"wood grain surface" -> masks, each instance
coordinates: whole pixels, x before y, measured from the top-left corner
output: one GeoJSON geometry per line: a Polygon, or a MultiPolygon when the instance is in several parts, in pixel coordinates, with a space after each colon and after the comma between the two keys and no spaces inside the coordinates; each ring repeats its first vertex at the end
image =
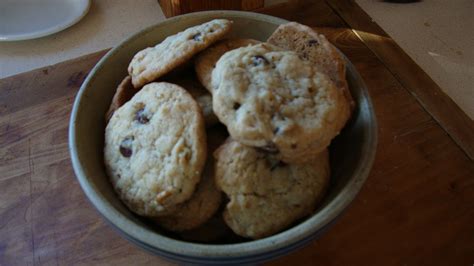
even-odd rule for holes
{"type": "Polygon", "coordinates": [[[399,81],[405,87],[451,136],[473,161],[474,159],[474,123],[450,97],[442,91],[442,89],[400,48],[393,39],[391,39],[383,29],[379,26],[352,0],[327,0],[328,5],[340,16],[348,23],[354,32],[382,61],[399,81]]]}
{"type": "MultiPolygon", "coordinates": [[[[262,12],[297,21],[316,27],[343,51],[354,64],[366,83],[375,108],[379,126],[379,141],[377,154],[372,171],[362,190],[347,211],[327,233],[301,250],[267,264],[272,265],[305,264],[334,265],[471,265],[474,261],[474,163],[439,123],[433,113],[424,108],[422,99],[415,97],[389,66],[360,40],[349,26],[329,5],[322,1],[299,2],[298,4],[285,4],[261,10],[262,12]]],[[[119,236],[99,215],[85,197],[75,177],[71,166],[67,141],[68,122],[73,100],[83,79],[104,53],[100,52],[56,65],[0,80],[0,265],[142,265],[146,264],[173,265],[160,258],[149,254],[119,236]]]]}

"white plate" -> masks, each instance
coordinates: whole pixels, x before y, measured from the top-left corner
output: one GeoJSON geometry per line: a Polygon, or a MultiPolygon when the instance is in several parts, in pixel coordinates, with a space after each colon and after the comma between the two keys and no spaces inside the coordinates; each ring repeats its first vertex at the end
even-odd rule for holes
{"type": "Polygon", "coordinates": [[[90,6],[90,0],[0,0],[0,41],[11,41],[31,39],[41,37],[58,32],[74,24],[84,17],[88,11],[90,6]]]}

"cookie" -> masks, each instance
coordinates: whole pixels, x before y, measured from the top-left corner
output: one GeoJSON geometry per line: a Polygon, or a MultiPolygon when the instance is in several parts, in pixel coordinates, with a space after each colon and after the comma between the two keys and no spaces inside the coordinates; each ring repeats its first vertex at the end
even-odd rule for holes
{"type": "MultiPolygon", "coordinates": [[[[176,80],[167,80],[169,79],[162,80],[170,83],[174,83],[182,87],[188,91],[195,99],[201,108],[205,121],[206,127],[211,127],[219,122],[212,109],[212,97],[202,85],[197,81],[195,77],[185,75],[175,79],[176,80]]],[[[113,98],[110,106],[105,117],[107,123],[115,111],[124,104],[131,99],[138,90],[134,88],[131,83],[131,79],[128,75],[119,85],[113,98]]]]}
{"type": "Polygon", "coordinates": [[[217,62],[222,55],[231,50],[242,47],[259,43],[261,42],[251,39],[228,39],[220,41],[202,52],[196,57],[195,62],[195,69],[197,76],[199,80],[204,86],[208,91],[212,93],[212,87],[211,80],[212,72],[215,67],[217,62]]]}
{"type": "Polygon", "coordinates": [[[175,231],[179,232],[194,229],[202,225],[212,217],[219,207],[221,202],[221,192],[215,186],[213,174],[213,160],[207,160],[209,161],[206,165],[203,175],[200,182],[197,186],[196,190],[189,200],[181,204],[169,215],[155,218],[155,221],[162,227],[170,231],[175,231]]]}
{"type": "Polygon", "coordinates": [[[177,72],[170,73],[164,76],[161,80],[179,85],[188,91],[196,100],[200,106],[202,110],[205,119],[206,127],[211,127],[218,123],[219,121],[213,111],[212,106],[212,97],[210,94],[197,79],[196,74],[193,69],[185,69],[177,72]]]}
{"type": "Polygon", "coordinates": [[[214,178],[214,160],[211,153],[224,141],[226,136],[224,132],[216,130],[208,130],[208,153],[206,165],[200,182],[197,186],[196,190],[189,200],[179,205],[173,213],[166,216],[155,218],[155,221],[162,227],[170,231],[175,231],[180,232],[194,229],[202,225],[212,217],[219,207],[221,202],[221,191],[216,188],[214,178]]]}
{"type": "Polygon", "coordinates": [[[151,82],[187,61],[194,55],[203,50],[213,43],[221,38],[230,31],[232,22],[224,19],[216,19],[206,23],[192,27],[174,35],[168,37],[156,46],[147,48],[137,53],[130,62],[128,69],[129,74],[132,78],[132,83],[136,89],[145,84],[151,82]]]}
{"type": "Polygon", "coordinates": [[[318,33],[309,27],[295,22],[291,22],[279,26],[272,35],[268,38],[267,42],[273,44],[286,50],[292,50],[296,52],[304,59],[309,61],[319,67],[321,71],[327,75],[335,83],[338,88],[344,92],[345,97],[353,110],[355,105],[349,90],[346,78],[346,71],[345,60],[337,49],[326,39],[324,35],[318,33]]]}
{"type": "Polygon", "coordinates": [[[326,149],[314,157],[306,164],[287,164],[275,159],[268,154],[230,139],[214,153],[216,160],[216,185],[228,196],[229,201],[223,214],[226,223],[237,235],[255,239],[262,238],[284,230],[294,222],[312,213],[315,209],[316,205],[321,199],[328,185],[330,173],[328,153],[326,149]]]}
{"type": "Polygon", "coordinates": [[[121,199],[132,211],[140,215],[153,217],[168,214],[176,209],[177,205],[184,202],[190,198],[199,182],[206,159],[206,139],[205,126],[200,107],[188,92],[176,85],[168,83],[152,83],[145,86],[129,101],[115,111],[106,128],[105,133],[104,159],[107,172],[114,188],[121,199]]]}
{"type": "Polygon", "coordinates": [[[280,159],[288,163],[303,163],[316,154],[324,150],[344,126],[350,114],[349,107],[341,90],[337,89],[332,81],[316,67],[307,61],[302,60],[294,51],[284,51],[275,46],[263,43],[229,51],[220,58],[212,75],[213,84],[219,85],[213,90],[213,109],[220,121],[225,124],[232,138],[245,144],[263,149],[270,153],[276,154],[280,159]]]}

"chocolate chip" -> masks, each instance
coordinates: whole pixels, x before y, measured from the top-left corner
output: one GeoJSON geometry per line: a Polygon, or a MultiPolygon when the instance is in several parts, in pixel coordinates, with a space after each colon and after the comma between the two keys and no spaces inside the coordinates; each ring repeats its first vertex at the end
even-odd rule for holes
{"type": "Polygon", "coordinates": [[[202,37],[201,33],[198,33],[194,35],[193,34],[192,39],[195,41],[202,41],[202,37]]]}
{"type": "Polygon", "coordinates": [[[148,123],[150,119],[145,112],[144,108],[142,108],[138,110],[135,115],[135,120],[137,121],[141,124],[146,124],[148,123]]]}
{"type": "Polygon", "coordinates": [[[238,110],[241,106],[239,103],[235,102],[233,106],[233,108],[234,110],[238,110]]]}
{"type": "Polygon", "coordinates": [[[133,153],[132,150],[133,139],[134,141],[133,135],[132,137],[128,137],[126,138],[121,142],[119,150],[120,150],[121,155],[127,158],[131,157],[132,153],[133,153]]]}
{"type": "Polygon", "coordinates": [[[256,66],[264,64],[269,64],[269,62],[265,57],[258,55],[252,57],[252,62],[254,66],[256,66]]]}
{"type": "Polygon", "coordinates": [[[308,90],[310,93],[314,93],[315,91],[316,90],[312,87],[309,87],[308,90]]]}
{"type": "Polygon", "coordinates": [[[319,42],[317,40],[313,39],[312,39],[308,41],[308,45],[313,46],[319,45],[319,42]]]}
{"type": "Polygon", "coordinates": [[[132,153],[132,150],[128,148],[126,148],[122,146],[120,146],[120,151],[123,156],[127,158],[131,157],[132,153]]]}
{"type": "Polygon", "coordinates": [[[281,161],[276,161],[278,162],[275,162],[271,165],[270,170],[272,171],[276,169],[277,168],[286,166],[287,164],[281,161]]]}
{"type": "Polygon", "coordinates": [[[297,145],[298,144],[295,143],[291,144],[291,148],[294,149],[298,148],[297,147],[297,145]]]}

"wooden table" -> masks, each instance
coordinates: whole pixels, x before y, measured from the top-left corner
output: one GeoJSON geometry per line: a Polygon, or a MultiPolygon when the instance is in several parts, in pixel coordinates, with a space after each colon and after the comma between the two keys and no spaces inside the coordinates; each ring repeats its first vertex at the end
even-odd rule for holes
{"type": "MultiPolygon", "coordinates": [[[[473,123],[434,83],[353,1],[333,0],[327,1],[297,1],[261,10],[266,13],[320,28],[352,61],[365,80],[374,103],[379,126],[379,141],[376,159],[371,173],[361,192],[345,214],[326,234],[303,249],[268,264],[273,265],[302,264],[337,265],[472,265],[474,261],[474,129],[473,123]]],[[[105,52],[99,52],[52,66],[0,80],[0,265],[49,265],[94,264],[133,265],[149,263],[171,264],[147,253],[122,238],[108,226],[85,197],[76,180],[70,163],[67,136],[69,115],[74,97],[88,72],[105,52]]]]}

